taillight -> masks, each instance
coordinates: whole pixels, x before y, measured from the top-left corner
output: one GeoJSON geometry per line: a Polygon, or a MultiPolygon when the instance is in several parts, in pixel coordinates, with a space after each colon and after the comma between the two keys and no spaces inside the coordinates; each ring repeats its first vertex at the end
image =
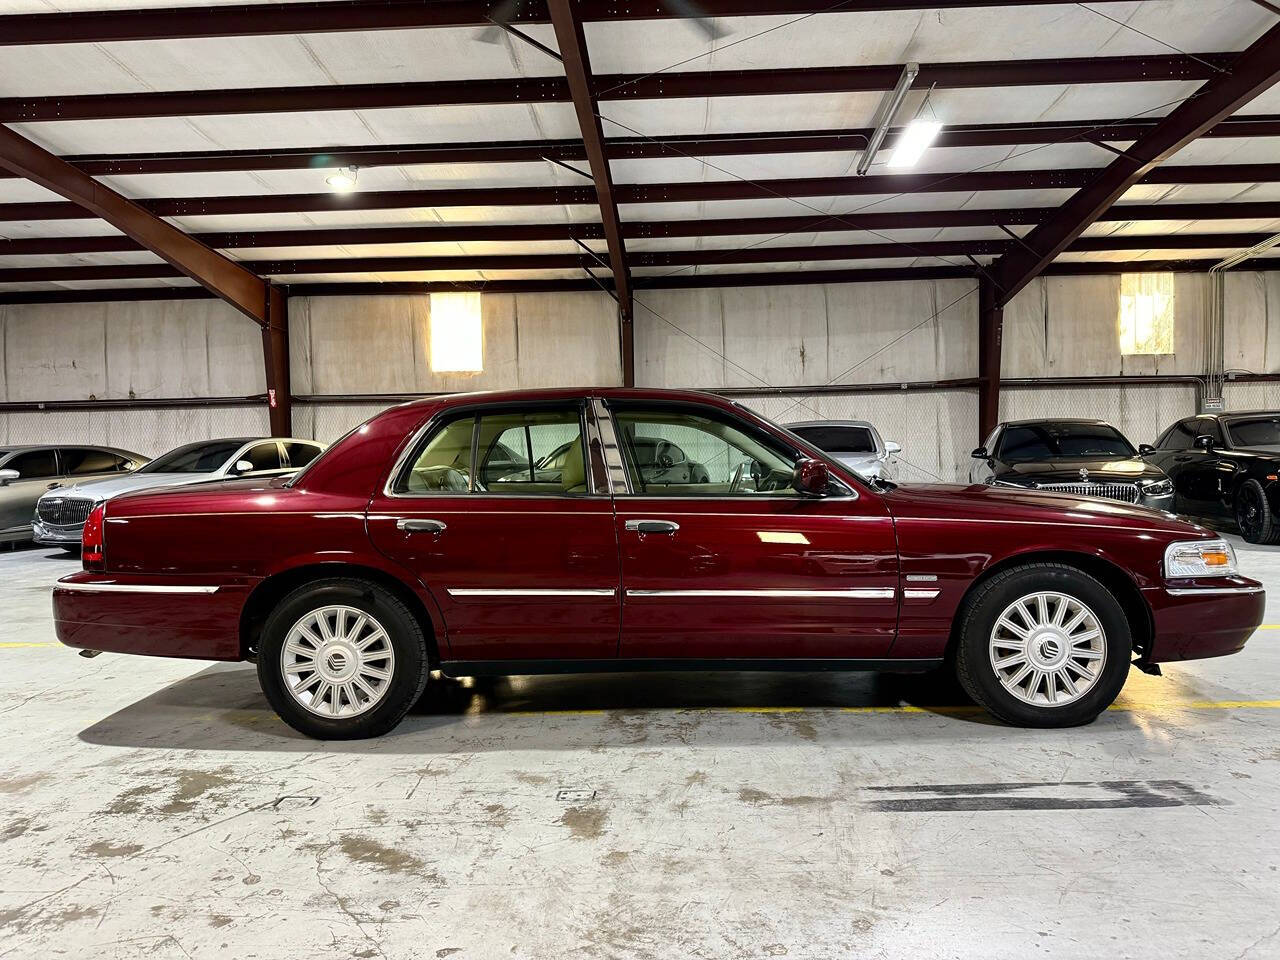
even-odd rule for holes
{"type": "Polygon", "coordinates": [[[104,556],[104,540],[103,531],[104,525],[105,503],[101,503],[92,509],[83,527],[82,552],[82,565],[84,570],[95,571],[105,571],[104,556]]]}

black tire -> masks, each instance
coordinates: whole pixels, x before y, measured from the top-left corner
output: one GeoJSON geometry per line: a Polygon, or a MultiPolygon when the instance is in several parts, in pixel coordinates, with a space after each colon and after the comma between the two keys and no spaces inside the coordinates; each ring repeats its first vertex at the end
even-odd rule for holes
{"type": "Polygon", "coordinates": [[[981,583],[961,608],[955,659],[957,677],[969,696],[1000,720],[1018,726],[1044,728],[1067,727],[1090,723],[1116,699],[1127,678],[1133,644],[1130,626],[1121,604],[1104,584],[1079,569],[1060,563],[1036,562],[1006,570],[981,583]],[[1062,594],[1088,607],[1102,626],[1103,666],[1093,685],[1072,701],[1053,705],[1024,702],[1004,687],[992,663],[989,644],[998,618],[1019,599],[1040,591],[1062,594]]]}
{"type": "Polygon", "coordinates": [[[1247,542],[1255,544],[1274,544],[1280,541],[1280,525],[1272,514],[1265,491],[1261,484],[1256,479],[1248,479],[1242,483],[1237,492],[1235,500],[1235,513],[1237,525],[1241,535],[1247,542]]]}
{"type": "Polygon", "coordinates": [[[398,597],[377,584],[355,578],[333,578],[306,584],[286,595],[275,607],[263,625],[256,665],[262,690],[276,713],[291,727],[308,736],[326,741],[379,737],[395,727],[423,693],[430,672],[428,646],[422,625],[414,614],[398,597]],[[289,630],[308,613],[333,604],[357,609],[371,616],[384,629],[395,657],[390,679],[380,700],[365,712],[349,717],[324,717],[303,706],[287,688],[281,656],[289,630]]]}

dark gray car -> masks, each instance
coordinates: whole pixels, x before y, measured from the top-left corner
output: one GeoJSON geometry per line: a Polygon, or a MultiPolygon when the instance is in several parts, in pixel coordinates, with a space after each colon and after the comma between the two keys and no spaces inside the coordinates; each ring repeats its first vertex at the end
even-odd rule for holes
{"type": "Polygon", "coordinates": [[[146,463],[149,458],[126,450],[101,446],[77,445],[32,445],[0,447],[0,543],[32,540],[32,515],[39,497],[50,489],[87,480],[109,477],[129,472],[146,463]]]}

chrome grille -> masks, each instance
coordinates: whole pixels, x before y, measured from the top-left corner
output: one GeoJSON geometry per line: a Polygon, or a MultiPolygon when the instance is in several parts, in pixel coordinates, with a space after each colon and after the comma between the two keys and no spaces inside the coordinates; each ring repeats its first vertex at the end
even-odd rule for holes
{"type": "Polygon", "coordinates": [[[42,498],[38,503],[38,513],[41,521],[58,526],[83,525],[93,507],[93,501],[79,498],[42,498]]]}
{"type": "Polygon", "coordinates": [[[1055,483],[1038,485],[1036,489],[1079,496],[1102,498],[1131,503],[1138,503],[1139,491],[1136,484],[1122,483],[1102,483],[1081,482],[1077,483],[1055,483]]]}

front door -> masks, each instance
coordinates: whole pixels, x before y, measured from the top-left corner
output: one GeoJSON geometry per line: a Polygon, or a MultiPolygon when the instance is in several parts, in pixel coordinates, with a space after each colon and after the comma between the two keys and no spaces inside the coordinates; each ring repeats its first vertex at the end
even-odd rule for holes
{"type": "Polygon", "coordinates": [[[30,537],[31,523],[37,501],[41,495],[59,484],[59,471],[57,458],[54,448],[42,448],[17,453],[0,465],[0,469],[16,470],[19,477],[0,486],[0,535],[30,537]]]}
{"type": "Polygon", "coordinates": [[[416,573],[433,595],[445,621],[447,636],[438,644],[447,660],[599,659],[617,657],[620,618],[619,565],[611,501],[606,486],[586,477],[584,403],[481,407],[451,413],[449,420],[430,424],[389,486],[369,504],[369,536],[381,551],[416,573]]]}
{"type": "Polygon", "coordinates": [[[880,497],[842,481],[828,498],[803,497],[791,488],[792,471],[801,454],[753,422],[710,406],[610,401],[611,421],[603,421],[606,449],[617,450],[628,488],[615,499],[624,591],[621,655],[626,658],[731,659],[870,659],[886,657],[896,635],[898,562],[893,522],[880,497]]]}

